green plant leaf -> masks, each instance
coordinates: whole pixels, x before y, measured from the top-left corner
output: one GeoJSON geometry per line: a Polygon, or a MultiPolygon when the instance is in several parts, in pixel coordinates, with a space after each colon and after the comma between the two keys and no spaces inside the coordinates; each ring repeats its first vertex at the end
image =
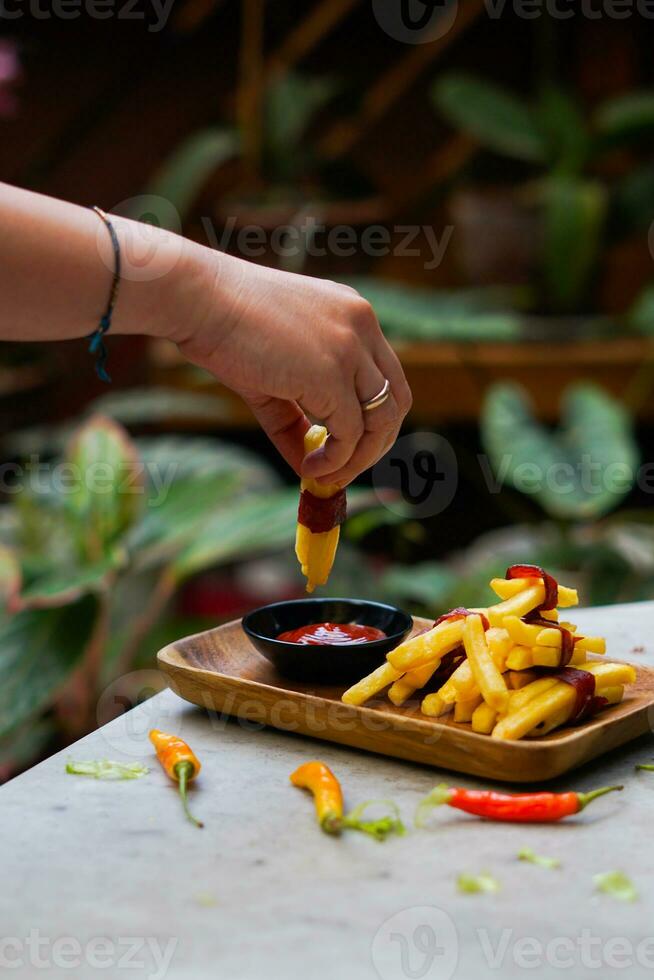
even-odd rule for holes
{"type": "Polygon", "coordinates": [[[548,869],[555,869],[561,867],[561,862],[559,859],[536,854],[530,847],[524,847],[519,851],[517,856],[519,860],[534,864],[540,867],[548,869]]]}
{"type": "Polygon", "coordinates": [[[611,201],[610,220],[610,231],[612,238],[624,237],[635,233],[648,232],[654,210],[654,165],[649,163],[643,166],[632,168],[614,184],[611,201]]]}
{"type": "Polygon", "coordinates": [[[23,590],[19,598],[19,604],[22,609],[41,609],[65,605],[78,599],[83,595],[90,592],[95,593],[106,590],[113,580],[114,574],[127,564],[127,555],[123,549],[115,548],[98,562],[90,564],[81,563],[67,568],[57,568],[32,580],[23,590]]]}
{"type": "Polygon", "coordinates": [[[138,571],[169,561],[181,548],[202,535],[202,527],[216,513],[221,511],[239,493],[239,483],[237,473],[227,474],[208,474],[192,476],[177,480],[172,484],[160,503],[149,505],[141,521],[127,537],[127,544],[135,567],[138,571]]]}
{"type": "Polygon", "coordinates": [[[500,890],[500,885],[496,878],[487,872],[483,872],[477,876],[464,873],[460,874],[457,879],[457,887],[460,892],[466,894],[473,894],[477,893],[494,894],[500,890]]]}
{"type": "Polygon", "coordinates": [[[55,740],[57,733],[57,728],[53,718],[48,717],[38,720],[32,718],[25,724],[13,731],[11,735],[0,741],[0,783],[33,764],[55,740]]]}
{"type": "Polygon", "coordinates": [[[650,91],[637,91],[613,98],[600,106],[594,116],[593,123],[599,138],[605,145],[631,144],[641,138],[654,136],[654,94],[650,91]]]}
{"type": "Polygon", "coordinates": [[[602,233],[607,203],[605,190],[599,183],[562,176],[553,176],[543,183],[544,221],[543,269],[547,301],[551,308],[557,311],[577,311],[588,288],[590,276],[595,269],[602,233]]]}
{"type": "Polygon", "coordinates": [[[384,594],[397,604],[410,603],[419,603],[434,613],[442,611],[457,581],[457,576],[444,565],[436,562],[424,562],[409,566],[394,565],[382,574],[380,582],[384,594]]]}
{"type": "Polygon", "coordinates": [[[18,556],[15,550],[0,543],[0,611],[5,609],[12,611],[16,604],[21,587],[22,575],[18,556]]]}
{"type": "Polygon", "coordinates": [[[483,145],[502,154],[524,161],[538,163],[547,163],[548,151],[546,139],[538,124],[538,119],[529,106],[504,89],[490,84],[486,80],[463,74],[454,74],[440,77],[432,89],[432,98],[437,108],[451,124],[474,137],[483,145]]]}
{"type": "Polygon", "coordinates": [[[95,779],[108,781],[137,779],[149,773],[148,767],[138,762],[124,763],[105,759],[101,760],[78,761],[70,760],[66,763],[65,770],[67,774],[90,776],[95,779]]]}
{"type": "Polygon", "coordinates": [[[87,597],[76,603],[56,609],[23,611],[0,625],[0,738],[4,738],[28,720],[50,706],[63,685],[81,661],[95,622],[97,605],[93,598],[87,597]]]}
{"type": "Polygon", "coordinates": [[[173,388],[149,386],[147,387],[134,387],[110,392],[94,400],[88,407],[93,414],[99,413],[125,425],[139,425],[157,423],[202,422],[205,426],[212,422],[221,422],[229,418],[230,408],[226,400],[217,395],[206,392],[185,391],[173,388]]]}
{"type": "Polygon", "coordinates": [[[624,873],[620,871],[610,871],[608,872],[600,873],[593,876],[594,883],[597,890],[608,894],[619,901],[626,902],[635,902],[638,898],[638,894],[636,889],[630,878],[624,873]]]}
{"type": "Polygon", "coordinates": [[[128,547],[140,570],[169,559],[201,532],[204,523],[225,505],[253,494],[265,494],[279,486],[279,479],[271,468],[252,452],[213,439],[168,437],[150,439],[139,439],[137,445],[146,470],[159,478],[157,484],[152,479],[148,482],[146,505],[141,519],[128,536],[128,547]]]}
{"type": "Polygon", "coordinates": [[[492,467],[500,482],[512,485],[535,499],[551,517],[581,520],[597,518],[615,508],[632,487],[639,458],[638,450],[632,434],[630,420],[623,407],[598,387],[582,383],[569,388],[564,397],[561,424],[553,433],[536,420],[524,391],[518,385],[500,384],[490,389],[483,406],[481,425],[482,440],[492,467]]]}
{"type": "Polygon", "coordinates": [[[450,340],[463,342],[483,340],[506,341],[518,339],[521,329],[519,316],[495,308],[494,295],[489,291],[446,291],[407,286],[362,277],[350,279],[350,283],[371,303],[387,337],[392,340],[450,340]]]}
{"type": "Polygon", "coordinates": [[[144,492],[144,471],[135,446],[125,429],[109,418],[97,415],[91,418],[76,432],[67,448],[65,460],[72,469],[73,488],[63,494],[64,503],[69,513],[76,519],[80,534],[79,546],[82,554],[93,562],[98,561],[135,522],[143,504],[144,492]]]}
{"type": "Polygon", "coordinates": [[[292,180],[306,157],[306,144],[302,139],[314,115],[331,99],[337,88],[336,82],[330,78],[310,76],[287,71],[274,80],[265,93],[264,104],[265,151],[273,180],[282,182],[292,180]]]}
{"type": "Polygon", "coordinates": [[[628,321],[630,326],[646,336],[650,336],[654,335],[654,284],[648,284],[642,291],[636,299],[631,309],[628,314],[628,321]]]}
{"type": "Polygon", "coordinates": [[[294,488],[269,494],[265,498],[255,497],[235,502],[229,506],[223,507],[205,521],[202,533],[179,554],[172,564],[173,573],[179,581],[205,568],[231,560],[288,546],[293,542],[298,503],[298,491],[294,488]]]}
{"type": "MultiPolygon", "coordinates": [[[[204,522],[201,535],[184,548],[171,564],[172,574],[180,581],[208,567],[293,546],[298,504],[298,489],[291,488],[274,491],[264,496],[255,496],[239,500],[218,510],[204,522]]],[[[371,495],[368,491],[350,488],[348,492],[348,509],[352,512],[369,503],[371,495]]]]}
{"type": "Polygon", "coordinates": [[[187,139],[166,159],[152,179],[146,193],[139,198],[139,211],[148,213],[148,222],[173,231],[180,232],[179,221],[185,218],[207,180],[221,165],[238,154],[240,142],[238,134],[233,130],[217,128],[208,128],[195,133],[187,139]]]}
{"type": "Polygon", "coordinates": [[[536,109],[539,125],[547,140],[550,159],[553,170],[557,173],[576,174],[582,169],[590,147],[585,120],[574,99],[567,92],[556,86],[548,85],[542,90],[536,109]]]}

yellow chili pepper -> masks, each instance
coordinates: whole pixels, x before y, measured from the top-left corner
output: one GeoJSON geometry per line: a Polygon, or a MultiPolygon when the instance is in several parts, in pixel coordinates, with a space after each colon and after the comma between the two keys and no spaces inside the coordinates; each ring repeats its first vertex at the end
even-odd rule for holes
{"type": "Polygon", "coordinates": [[[342,828],[343,808],[343,798],[340,784],[330,769],[324,763],[313,761],[301,765],[290,777],[292,784],[297,787],[309,789],[313,795],[318,822],[325,833],[339,834],[342,828]]]}
{"type": "Polygon", "coordinates": [[[340,783],[328,766],[318,760],[302,764],[291,774],[290,781],[294,786],[309,789],[313,795],[318,822],[324,832],[335,835],[340,834],[343,829],[354,829],[368,834],[381,841],[390,833],[404,834],[404,829],[397,808],[391,801],[385,801],[392,811],[392,815],[387,815],[375,820],[361,820],[364,811],[374,800],[359,805],[348,815],[343,815],[343,799],[340,783]]]}
{"type": "Polygon", "coordinates": [[[179,791],[185,813],[189,820],[199,827],[204,827],[203,823],[195,818],[190,812],[188,807],[187,792],[188,785],[200,772],[201,764],[187,744],[177,736],[169,734],[154,729],[148,734],[155,748],[158,760],[169,777],[178,783],[179,791]]]}

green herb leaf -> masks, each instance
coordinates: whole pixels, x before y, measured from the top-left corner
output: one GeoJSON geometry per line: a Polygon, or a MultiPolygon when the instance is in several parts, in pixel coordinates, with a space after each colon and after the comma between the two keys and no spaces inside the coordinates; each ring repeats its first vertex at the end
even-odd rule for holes
{"type": "Polygon", "coordinates": [[[102,780],[128,780],[140,778],[149,772],[148,767],[136,762],[127,764],[109,760],[72,761],[66,763],[66,772],[70,774],[89,776],[102,780]]]}
{"type": "Polygon", "coordinates": [[[498,892],[500,888],[499,882],[489,872],[484,872],[479,875],[475,876],[463,873],[458,876],[457,881],[457,887],[460,892],[468,894],[481,893],[493,894],[498,892]]]}
{"type": "Polygon", "coordinates": [[[561,863],[560,859],[538,855],[530,848],[526,847],[519,851],[517,856],[519,860],[525,861],[536,865],[540,867],[552,869],[561,867],[561,863]]]}
{"type": "Polygon", "coordinates": [[[635,770],[654,771],[654,764],[635,764],[635,770]]]}
{"type": "Polygon", "coordinates": [[[360,804],[343,818],[343,826],[348,828],[366,833],[378,840],[383,840],[390,834],[394,833],[400,836],[404,835],[405,829],[397,806],[392,800],[370,800],[360,804]],[[382,804],[388,807],[391,812],[377,819],[367,820],[362,819],[364,813],[371,805],[382,804]]]}
{"type": "Polygon", "coordinates": [[[594,875],[593,880],[597,890],[609,894],[614,898],[620,901],[627,902],[633,902],[637,900],[638,896],[636,889],[631,880],[627,875],[620,871],[611,871],[594,875]]]}

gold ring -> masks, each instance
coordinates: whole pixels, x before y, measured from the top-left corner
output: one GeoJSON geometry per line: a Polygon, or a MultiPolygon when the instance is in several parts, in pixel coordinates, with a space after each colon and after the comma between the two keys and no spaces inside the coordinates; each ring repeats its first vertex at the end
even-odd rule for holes
{"type": "Polygon", "coordinates": [[[379,407],[385,403],[388,399],[390,394],[390,382],[385,378],[384,384],[380,392],[373,397],[361,403],[362,409],[364,411],[370,411],[379,407]]]}

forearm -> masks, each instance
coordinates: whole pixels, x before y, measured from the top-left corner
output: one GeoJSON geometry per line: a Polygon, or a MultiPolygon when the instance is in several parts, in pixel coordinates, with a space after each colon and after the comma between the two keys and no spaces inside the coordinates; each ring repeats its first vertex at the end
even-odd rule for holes
{"type": "MultiPolygon", "coordinates": [[[[0,340],[60,340],[86,336],[94,331],[106,309],[114,267],[114,256],[110,236],[100,217],[88,209],[0,183],[0,340]]],[[[188,328],[188,317],[194,309],[193,297],[201,296],[206,264],[201,246],[157,228],[111,215],[121,247],[122,275],[111,327],[112,333],[135,333],[174,338],[188,328]]]]}

